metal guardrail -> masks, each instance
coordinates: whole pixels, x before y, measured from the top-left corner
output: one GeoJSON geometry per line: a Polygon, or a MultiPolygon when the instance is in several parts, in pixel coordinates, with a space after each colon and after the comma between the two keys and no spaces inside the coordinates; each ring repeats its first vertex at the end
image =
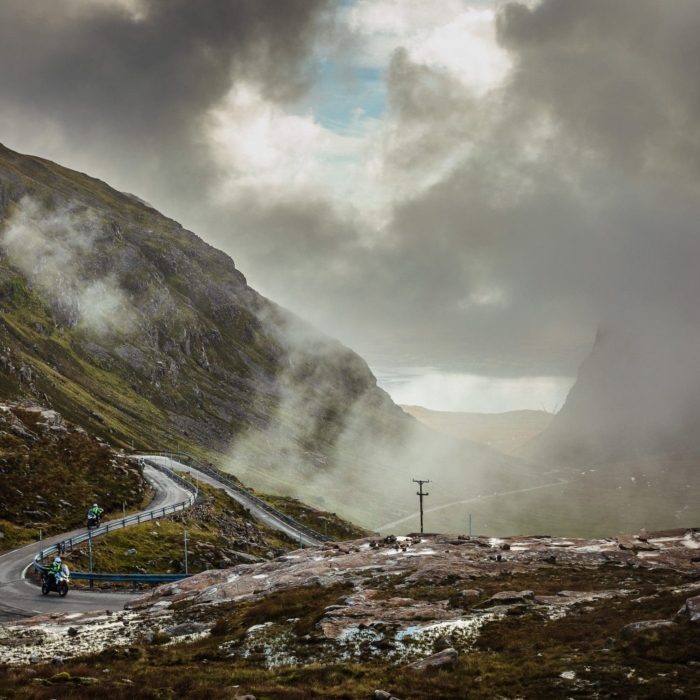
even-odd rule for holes
{"type": "Polygon", "coordinates": [[[173,455],[179,458],[184,458],[188,466],[205,473],[230,488],[243,495],[271,514],[284,521],[296,529],[316,539],[328,542],[335,542],[336,540],[326,535],[319,533],[304,525],[266,503],[242,487],[220,475],[220,473],[206,466],[186,453],[167,450],[162,450],[159,452],[165,456],[169,455],[173,455]]]}
{"type": "MultiPolygon", "coordinates": [[[[155,520],[165,516],[185,509],[192,506],[197,500],[199,493],[195,486],[169,468],[148,460],[149,465],[166,474],[172,479],[194,494],[187,500],[170,506],[166,506],[108,522],[100,527],[65,540],[41,550],[35,558],[33,563],[34,569],[40,573],[44,573],[49,569],[41,564],[45,556],[58,555],[71,551],[77,545],[89,540],[132,525],[155,520]]],[[[156,582],[176,581],[188,576],[184,574],[112,574],[89,572],[70,572],[71,578],[93,581],[119,581],[140,582],[145,581],[156,582]]]]}
{"type": "Polygon", "coordinates": [[[111,582],[149,582],[153,583],[162,582],[172,582],[188,578],[192,574],[109,574],[105,573],[93,574],[86,572],[71,572],[69,578],[83,580],[97,580],[111,582]]]}

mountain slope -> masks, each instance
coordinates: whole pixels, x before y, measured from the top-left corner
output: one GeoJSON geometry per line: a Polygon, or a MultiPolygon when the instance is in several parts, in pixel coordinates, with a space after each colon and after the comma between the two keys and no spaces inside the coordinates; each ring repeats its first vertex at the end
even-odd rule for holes
{"type": "Polygon", "coordinates": [[[284,402],[286,392],[302,392],[318,416],[318,436],[332,438],[335,411],[343,410],[327,398],[339,392],[349,401],[363,398],[400,418],[400,413],[377,385],[365,363],[345,347],[320,335],[251,289],[230,258],[146,205],[95,180],[40,159],[20,155],[0,147],[0,216],[4,250],[0,266],[1,331],[5,340],[0,381],[2,390],[50,396],[71,417],[103,423],[93,412],[99,412],[114,442],[152,444],[154,437],[169,444],[182,437],[193,446],[225,452],[232,434],[268,422],[284,402]]]}
{"type": "Polygon", "coordinates": [[[521,456],[571,465],[620,461],[670,453],[700,453],[700,375],[696,369],[700,364],[700,338],[691,325],[665,324],[662,320],[649,318],[635,324],[622,324],[598,331],[592,351],[580,367],[577,379],[560,411],[547,429],[516,452],[521,456]]]}
{"type": "Polygon", "coordinates": [[[372,527],[416,511],[412,477],[438,479],[431,503],[476,493],[483,483],[528,483],[529,477],[503,455],[437,435],[401,411],[379,387],[365,362],[352,351],[318,332],[250,288],[232,260],[134,196],[118,192],[102,182],[50,162],[0,148],[0,394],[8,398],[31,397],[52,405],[64,415],[114,444],[152,450],[160,446],[179,447],[233,472],[260,490],[301,498],[372,527]]]}

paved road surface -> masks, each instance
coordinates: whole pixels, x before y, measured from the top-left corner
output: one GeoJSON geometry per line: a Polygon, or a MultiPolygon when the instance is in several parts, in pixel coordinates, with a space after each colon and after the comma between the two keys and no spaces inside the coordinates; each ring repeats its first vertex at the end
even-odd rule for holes
{"type": "MultiPolygon", "coordinates": [[[[42,595],[39,586],[24,578],[24,572],[30,566],[39,549],[39,542],[0,555],[0,622],[26,617],[43,612],[62,611],[84,611],[106,609],[119,609],[135,595],[126,591],[116,592],[96,591],[71,589],[65,598],[61,598],[56,594],[42,595]]],[[[147,510],[176,504],[188,499],[191,494],[163,473],[152,467],[145,466],[144,475],[155,490],[155,495],[147,510]]],[[[48,546],[86,532],[84,528],[45,539],[43,545],[48,546]]]]}
{"type": "MultiPolygon", "coordinates": [[[[284,532],[298,542],[300,534],[292,525],[265,510],[244,495],[226,486],[215,479],[187,465],[169,457],[149,455],[142,455],[148,459],[167,467],[177,472],[188,472],[201,481],[219,488],[223,488],[227,494],[246,507],[255,518],[273,529],[284,532]]],[[[320,546],[322,542],[302,532],[302,539],[304,546],[320,546]]]]}

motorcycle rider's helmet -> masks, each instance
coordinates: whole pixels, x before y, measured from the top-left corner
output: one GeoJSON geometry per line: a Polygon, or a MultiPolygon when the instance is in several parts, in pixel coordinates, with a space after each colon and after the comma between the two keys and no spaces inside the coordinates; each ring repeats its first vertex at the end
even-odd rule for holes
{"type": "Polygon", "coordinates": [[[98,504],[96,503],[94,503],[93,506],[93,508],[98,508],[98,504]]]}
{"type": "Polygon", "coordinates": [[[59,564],[59,566],[62,562],[60,557],[56,557],[53,563],[55,564],[59,564]]]}

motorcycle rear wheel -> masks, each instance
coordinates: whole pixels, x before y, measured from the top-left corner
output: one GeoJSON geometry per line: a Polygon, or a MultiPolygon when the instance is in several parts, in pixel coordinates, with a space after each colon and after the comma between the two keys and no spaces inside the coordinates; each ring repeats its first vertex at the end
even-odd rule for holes
{"type": "Polygon", "coordinates": [[[44,596],[48,595],[50,591],[48,583],[45,582],[42,584],[41,591],[44,596]]]}

